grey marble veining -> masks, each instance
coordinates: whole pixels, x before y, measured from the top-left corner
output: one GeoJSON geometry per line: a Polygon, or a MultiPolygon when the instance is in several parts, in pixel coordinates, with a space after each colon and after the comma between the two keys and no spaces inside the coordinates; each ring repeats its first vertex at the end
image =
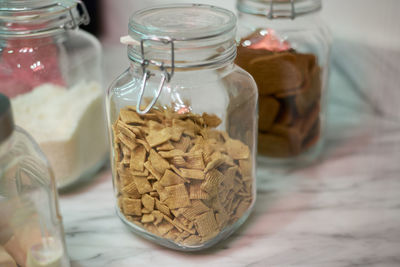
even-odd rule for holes
{"type": "MultiPolygon", "coordinates": [[[[60,198],[61,210],[63,214],[67,245],[73,266],[305,266],[343,267],[352,266],[400,266],[400,128],[399,53],[338,41],[333,51],[333,67],[330,86],[329,123],[326,148],[320,160],[313,165],[290,171],[281,179],[269,178],[266,189],[259,193],[254,212],[246,223],[232,237],[206,252],[186,254],[157,246],[132,234],[115,215],[110,171],[106,169],[91,182],[72,192],[62,194],[60,198]]],[[[264,175],[261,167],[258,175],[264,175]]]]}

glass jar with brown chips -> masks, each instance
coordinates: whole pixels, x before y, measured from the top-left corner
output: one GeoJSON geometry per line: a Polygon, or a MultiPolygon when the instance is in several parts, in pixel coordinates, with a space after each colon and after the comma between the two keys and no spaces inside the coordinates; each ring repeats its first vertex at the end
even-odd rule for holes
{"type": "Polygon", "coordinates": [[[204,249],[227,237],[247,219],[255,200],[255,171],[257,90],[254,81],[249,74],[232,63],[236,55],[236,19],[234,14],[224,9],[203,5],[174,5],[142,10],[132,16],[129,25],[129,36],[121,39],[127,45],[132,66],[114,82],[108,92],[107,101],[107,110],[112,149],[113,180],[117,202],[117,213],[124,223],[134,232],[167,247],[184,251],[204,249]]]}
{"type": "Polygon", "coordinates": [[[326,87],[329,69],[330,38],[326,27],[319,18],[317,13],[321,8],[321,0],[237,0],[237,7],[239,12],[238,55],[235,62],[250,73],[254,78],[258,86],[259,96],[259,112],[258,145],[259,159],[265,164],[284,166],[296,164],[308,163],[314,160],[321,151],[324,139],[326,87]]]}

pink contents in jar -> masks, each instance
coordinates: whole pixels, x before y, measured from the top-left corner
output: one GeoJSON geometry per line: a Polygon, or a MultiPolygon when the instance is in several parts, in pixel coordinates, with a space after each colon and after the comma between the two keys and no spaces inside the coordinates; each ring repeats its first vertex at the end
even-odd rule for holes
{"type": "MultiPolygon", "coordinates": [[[[65,83],[62,76],[59,64],[59,49],[51,37],[35,38],[23,39],[17,38],[8,40],[6,46],[1,50],[0,59],[0,92],[12,98],[20,94],[23,94],[44,83],[50,83],[63,86],[65,83]]],[[[24,30],[29,30],[26,26],[24,30]]]]}

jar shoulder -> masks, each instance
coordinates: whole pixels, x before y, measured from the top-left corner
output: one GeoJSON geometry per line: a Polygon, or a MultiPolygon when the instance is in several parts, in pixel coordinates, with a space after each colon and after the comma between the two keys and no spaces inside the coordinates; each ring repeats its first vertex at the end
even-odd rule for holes
{"type": "Polygon", "coordinates": [[[67,34],[65,38],[63,38],[63,42],[68,45],[72,45],[81,47],[82,48],[92,48],[95,53],[101,54],[102,50],[102,47],[99,40],[93,35],[83,30],[77,29],[79,30],[70,31],[65,33],[67,34]]]}
{"type": "MultiPolygon", "coordinates": [[[[244,83],[251,86],[256,90],[256,86],[253,78],[249,73],[237,65],[232,63],[233,64],[216,69],[209,69],[190,71],[175,71],[174,75],[168,85],[171,87],[180,88],[183,90],[190,88],[196,88],[200,89],[212,85],[229,90],[231,86],[237,86],[237,81],[240,80],[244,83]],[[221,86],[221,83],[225,85],[229,84],[230,86],[221,86]]],[[[126,90],[142,86],[143,76],[142,70],[138,67],[131,67],[128,68],[112,82],[108,89],[108,94],[119,93],[126,90]]],[[[151,79],[150,83],[150,87],[153,88],[151,85],[157,85],[157,73],[155,73],[154,78],[151,79]]]]}
{"type": "Polygon", "coordinates": [[[5,156],[11,160],[12,159],[22,160],[29,159],[42,167],[42,168],[49,169],[49,164],[44,154],[41,150],[39,146],[36,142],[25,130],[20,127],[16,126],[13,134],[8,142],[8,147],[4,147],[7,150],[5,156]]]}
{"type": "Polygon", "coordinates": [[[330,41],[331,35],[328,24],[317,14],[299,17],[293,20],[287,19],[269,19],[263,16],[257,16],[239,13],[238,20],[238,35],[239,40],[244,37],[246,37],[258,30],[265,29],[273,29],[276,33],[285,34],[287,38],[296,38],[301,39],[302,35],[306,39],[312,36],[321,36],[324,40],[320,41],[330,41]]]}

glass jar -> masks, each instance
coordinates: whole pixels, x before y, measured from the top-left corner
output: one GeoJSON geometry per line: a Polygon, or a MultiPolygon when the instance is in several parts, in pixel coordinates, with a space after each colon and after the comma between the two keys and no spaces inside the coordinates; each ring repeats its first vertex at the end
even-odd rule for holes
{"type": "Polygon", "coordinates": [[[53,167],[58,187],[65,188],[81,178],[89,177],[103,165],[106,159],[108,148],[103,108],[103,97],[101,73],[101,48],[99,42],[91,35],[78,29],[79,24],[86,24],[90,21],[82,1],[64,0],[55,1],[51,0],[32,1],[26,0],[11,0],[1,4],[0,11],[0,92],[11,98],[16,124],[24,127],[37,141],[53,167]]]}
{"type": "Polygon", "coordinates": [[[35,142],[23,129],[14,126],[9,99],[4,95],[0,94],[0,249],[2,266],[16,266],[37,267],[69,266],[64,239],[64,235],[61,217],[59,212],[56,186],[53,174],[44,155],[35,142]]]}
{"type": "Polygon", "coordinates": [[[258,156],[262,162],[283,165],[310,162],[316,158],[321,150],[324,141],[325,113],[326,108],[325,101],[329,69],[330,39],[328,31],[325,25],[320,19],[317,12],[321,9],[321,0],[238,0],[237,5],[239,16],[239,35],[238,55],[235,62],[250,73],[254,78],[258,86],[259,96],[258,156]]]}
{"type": "Polygon", "coordinates": [[[107,107],[109,131],[111,140],[113,178],[118,215],[131,230],[162,245],[179,250],[199,250],[209,247],[228,236],[246,220],[255,202],[255,171],[257,90],[254,81],[249,74],[232,63],[236,55],[236,16],[231,12],[220,8],[204,5],[171,5],[142,10],[132,16],[129,23],[129,37],[122,37],[122,42],[128,45],[128,55],[132,65],[113,82],[107,94],[107,107]]]}

